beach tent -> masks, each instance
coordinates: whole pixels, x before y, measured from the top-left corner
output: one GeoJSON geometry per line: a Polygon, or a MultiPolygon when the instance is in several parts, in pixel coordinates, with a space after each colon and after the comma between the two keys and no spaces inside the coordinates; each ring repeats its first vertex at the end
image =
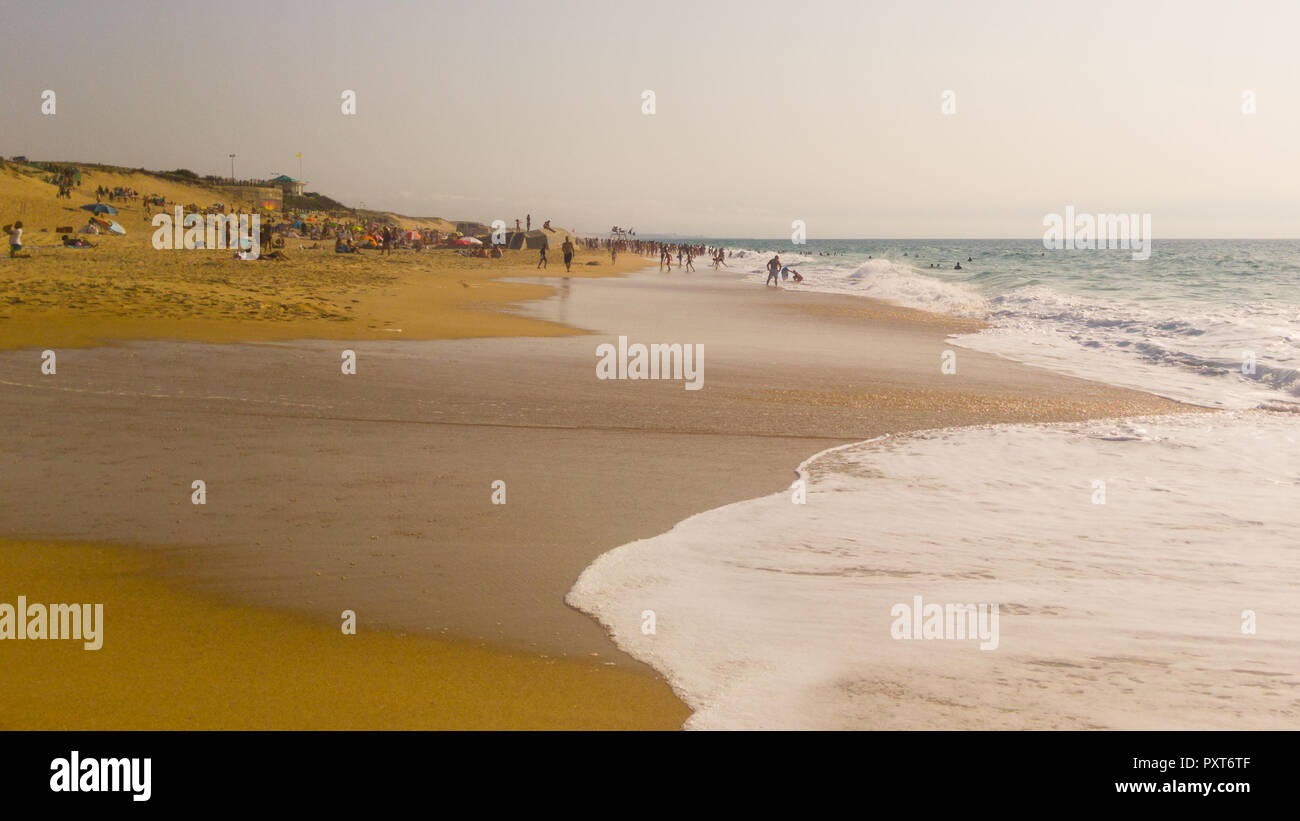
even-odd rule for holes
{"type": "Polygon", "coordinates": [[[106,214],[115,215],[119,212],[114,207],[101,203],[95,203],[81,206],[81,210],[87,210],[97,214],[106,214]]]}

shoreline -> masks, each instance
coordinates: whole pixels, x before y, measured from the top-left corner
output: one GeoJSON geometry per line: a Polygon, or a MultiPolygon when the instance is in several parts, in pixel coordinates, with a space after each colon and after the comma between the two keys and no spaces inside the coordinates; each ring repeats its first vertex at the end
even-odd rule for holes
{"type": "MultiPolygon", "coordinates": [[[[37,451],[48,469],[3,480],[46,502],[2,514],[0,533],[166,546],[168,583],[256,609],[308,614],[322,623],[351,608],[378,630],[451,636],[534,657],[598,660],[669,692],[659,675],[617,649],[601,625],[563,602],[574,581],[594,559],[630,541],[662,534],[687,517],[785,488],[815,445],[851,444],[879,433],[1002,419],[1077,419],[1174,405],[1144,395],[1026,369],[988,355],[963,355],[962,384],[944,384],[911,361],[937,355],[949,320],[850,297],[799,297],[809,310],[727,288],[722,279],[664,283],[656,273],[605,280],[575,280],[564,294],[518,308],[529,317],[593,328],[582,336],[358,343],[358,381],[342,383],[324,375],[337,368],[337,345],[318,340],[237,345],[135,342],[85,350],[60,362],[60,385],[15,376],[30,369],[12,353],[0,354],[0,379],[24,401],[7,405],[13,425],[34,435],[33,418],[77,432],[37,451]],[[710,350],[707,388],[694,397],[678,384],[600,383],[591,378],[592,349],[613,327],[646,339],[704,336],[710,350]],[[816,344],[810,351],[773,348],[769,326],[772,308],[816,344]],[[199,517],[186,515],[189,480],[200,469],[213,495],[199,517]],[[140,472],[127,509],[103,492],[121,482],[123,468],[140,472]],[[499,476],[509,483],[510,502],[493,510],[489,484],[499,476]],[[878,348],[867,364],[848,351],[865,336],[878,348]],[[121,420],[107,433],[91,434],[112,417],[121,420]],[[558,482],[554,465],[578,466],[558,482]],[[90,500],[68,516],[69,498],[90,500]],[[363,522],[348,519],[347,511],[366,511],[363,522]]],[[[7,452],[20,465],[34,454],[7,452]]]]}
{"type": "MultiPolygon", "coordinates": [[[[601,556],[576,583],[568,599],[604,625],[620,648],[656,667],[693,712],[686,729],[1051,729],[1190,730],[1285,727],[1297,717],[1287,706],[1298,616],[1288,594],[1289,550],[1245,549],[1224,555],[1216,543],[1261,491],[1270,494],[1258,509],[1277,509],[1285,497],[1269,471],[1226,498],[1214,481],[1178,473],[1194,446],[1178,433],[1217,443],[1224,458],[1261,447],[1258,430],[1292,431],[1289,412],[1198,409],[1188,412],[1072,422],[966,426],[884,437],[823,450],[800,464],[812,517],[780,492],[698,514],[655,537],[626,544],[601,556]],[[946,600],[1002,602],[1004,627],[999,647],[996,603],[991,648],[987,655],[960,641],[921,645],[891,639],[974,639],[975,635],[893,635],[890,625],[900,602],[946,600]],[[1132,475],[1115,474],[1111,529],[1097,530],[1086,477],[1104,475],[1106,465],[1131,467],[1132,475]],[[1166,497],[1207,509],[1196,530],[1154,533],[1149,522],[1166,497]],[[978,494],[1005,515],[982,520],[979,500],[966,504],[953,521],[939,523],[938,515],[961,498],[978,494]],[[1242,601],[1269,615],[1270,627],[1257,633],[1236,623],[1242,601]],[[632,600],[656,613],[661,635],[646,637],[626,604],[632,600]],[[948,450],[1001,441],[974,462],[948,450]],[[996,452],[1007,454],[996,477],[979,470],[996,452]],[[930,471],[918,474],[912,464],[918,453],[928,453],[930,471]],[[1033,487],[1017,509],[1007,495],[1033,487]],[[701,588],[719,592],[706,603],[696,595],[701,588]],[[1033,447],[1052,440],[1070,452],[1033,447]],[[1233,710],[1222,708],[1243,687],[1233,710]]],[[[1262,524],[1265,537],[1295,516],[1274,516],[1262,524]]]]}

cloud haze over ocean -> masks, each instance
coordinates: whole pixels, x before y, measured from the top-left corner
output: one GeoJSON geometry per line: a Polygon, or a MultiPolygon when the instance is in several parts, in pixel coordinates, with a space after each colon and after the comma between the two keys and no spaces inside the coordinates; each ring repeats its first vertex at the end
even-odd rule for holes
{"type": "Polygon", "coordinates": [[[1293,39],[1300,26],[1300,6],[1276,2],[1234,3],[1231,16],[1211,2],[747,3],[311,3],[164,5],[137,2],[49,4],[6,0],[0,26],[24,33],[0,52],[0,154],[228,174],[230,152],[242,177],[298,172],[297,152],[310,188],[348,202],[416,214],[511,220],[525,211],[583,231],[604,231],[612,219],[643,231],[780,237],[802,218],[812,239],[843,236],[1030,237],[1041,235],[1043,215],[1073,205],[1085,212],[1150,212],[1156,237],[1300,237],[1295,89],[1300,82],[1293,39]],[[43,89],[59,93],[56,117],[39,113],[43,89]],[[357,91],[357,116],[339,114],[342,90],[357,91]],[[656,114],[641,114],[641,92],[656,92],[656,114]],[[940,113],[943,91],[955,91],[956,114],[940,113]],[[1255,92],[1258,114],[1241,113],[1245,91],[1255,92]]]}

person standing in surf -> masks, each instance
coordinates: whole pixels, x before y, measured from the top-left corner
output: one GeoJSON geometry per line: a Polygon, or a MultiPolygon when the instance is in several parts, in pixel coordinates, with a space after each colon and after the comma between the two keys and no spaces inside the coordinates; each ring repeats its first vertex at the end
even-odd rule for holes
{"type": "Polygon", "coordinates": [[[769,283],[779,288],[779,272],[781,267],[781,263],[779,259],[779,255],[775,255],[767,264],[768,277],[765,283],[765,288],[769,283]]]}

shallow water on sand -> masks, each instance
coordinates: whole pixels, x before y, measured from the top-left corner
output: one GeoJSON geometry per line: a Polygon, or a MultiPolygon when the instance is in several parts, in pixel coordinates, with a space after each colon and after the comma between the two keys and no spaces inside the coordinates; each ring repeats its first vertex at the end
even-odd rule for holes
{"type": "Polygon", "coordinates": [[[1294,415],[1255,411],[1051,425],[1014,425],[942,430],[865,442],[825,452],[805,462],[806,504],[793,504],[793,490],[692,516],[665,534],[617,548],[588,567],[568,599],[603,622],[623,649],[662,670],[694,712],[688,728],[1002,727],[1215,728],[1300,728],[1300,606],[1297,602],[1300,473],[1292,456],[1300,439],[1294,415]],[[925,604],[998,604],[996,649],[982,650],[980,640],[895,639],[897,608],[919,598],[925,604]]]}

